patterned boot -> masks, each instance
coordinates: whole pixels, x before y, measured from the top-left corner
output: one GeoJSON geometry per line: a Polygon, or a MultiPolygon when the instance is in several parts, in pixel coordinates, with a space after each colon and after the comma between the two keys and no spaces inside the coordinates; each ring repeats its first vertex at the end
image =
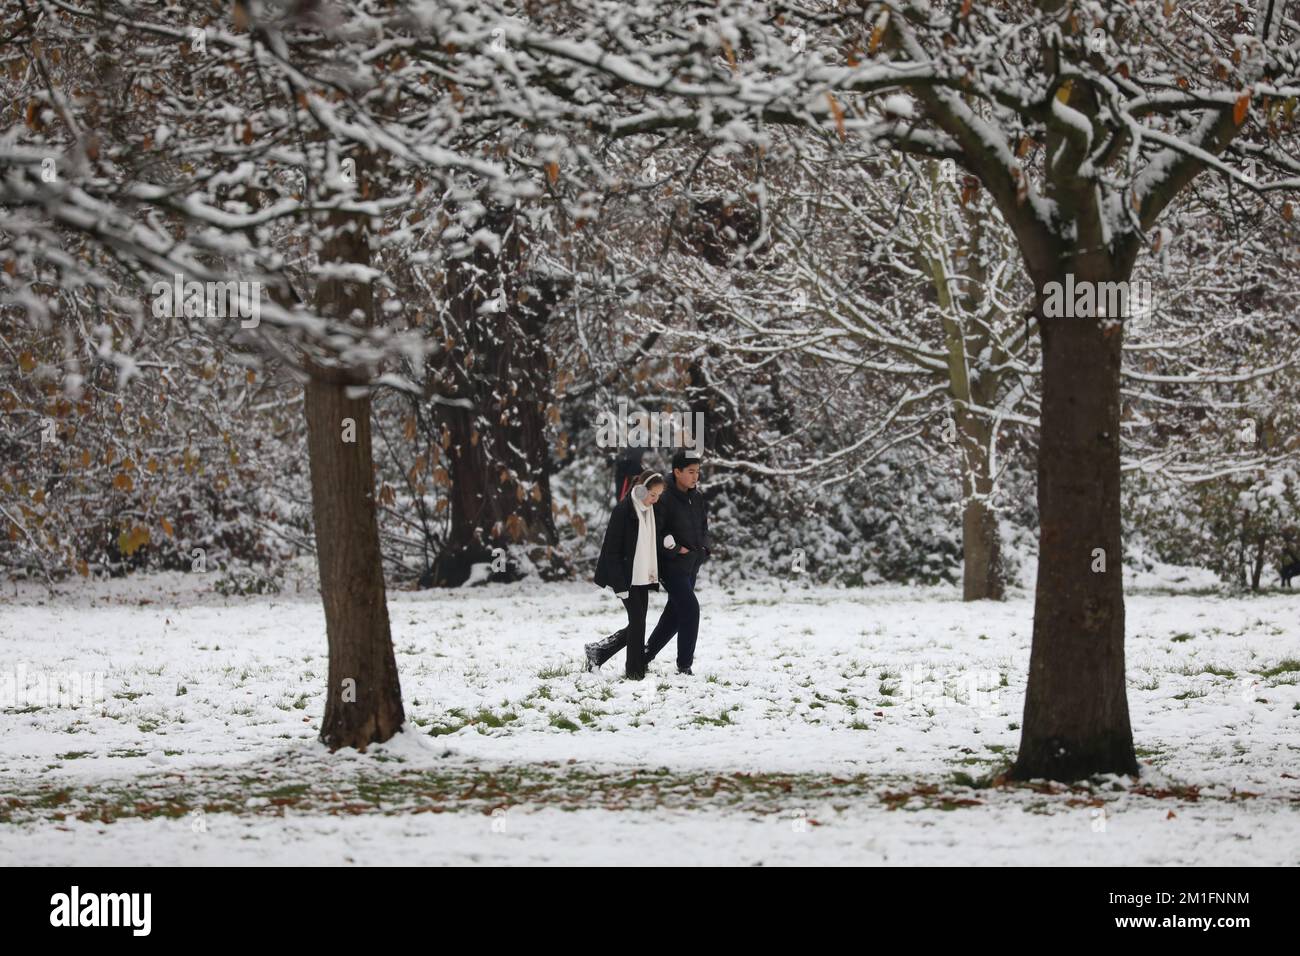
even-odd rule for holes
{"type": "Polygon", "coordinates": [[[602,640],[585,645],[585,652],[586,660],[584,669],[589,672],[597,669],[624,646],[626,639],[625,630],[620,630],[602,640]]]}

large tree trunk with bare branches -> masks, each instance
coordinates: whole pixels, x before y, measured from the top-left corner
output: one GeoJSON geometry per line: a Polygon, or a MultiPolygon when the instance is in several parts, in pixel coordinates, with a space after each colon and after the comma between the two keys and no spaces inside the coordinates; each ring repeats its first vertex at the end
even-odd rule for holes
{"type": "MultiPolygon", "coordinates": [[[[405,720],[390,630],[376,512],[370,421],[370,398],[365,394],[349,395],[349,387],[364,383],[365,378],[347,369],[312,366],[305,399],[316,546],[329,649],[328,686],[320,739],[333,750],[343,747],[361,748],[393,737],[405,720]]],[[[320,282],[316,302],[319,314],[344,319],[359,313],[373,321],[373,304],[370,285],[331,278],[320,282]]],[[[321,262],[370,264],[369,245],[361,223],[335,213],[329,225],[336,233],[325,242],[321,262]]]]}
{"type": "MultiPolygon", "coordinates": [[[[1127,705],[1124,654],[1125,622],[1121,557],[1120,438],[1121,328],[1089,318],[1043,318],[1041,290],[1037,307],[1044,349],[1038,482],[1040,544],[1031,658],[1020,748],[1012,777],[1072,780],[1100,773],[1134,774],[1138,772],[1127,705]]],[[[1076,274],[1076,280],[1108,281],[1120,277],[1076,274]]]]}

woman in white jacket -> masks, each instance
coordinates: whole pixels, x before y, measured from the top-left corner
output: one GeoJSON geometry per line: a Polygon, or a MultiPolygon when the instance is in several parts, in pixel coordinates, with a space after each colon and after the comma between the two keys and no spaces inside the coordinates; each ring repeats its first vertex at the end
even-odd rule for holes
{"type": "Polygon", "coordinates": [[[645,626],[649,590],[659,590],[659,580],[654,506],[665,488],[664,478],[658,472],[646,471],[638,476],[629,493],[614,507],[606,532],[594,578],[596,585],[611,588],[623,602],[628,614],[628,626],[601,641],[586,645],[586,669],[590,671],[599,667],[623,647],[627,648],[625,675],[632,680],[645,677],[645,626]]]}

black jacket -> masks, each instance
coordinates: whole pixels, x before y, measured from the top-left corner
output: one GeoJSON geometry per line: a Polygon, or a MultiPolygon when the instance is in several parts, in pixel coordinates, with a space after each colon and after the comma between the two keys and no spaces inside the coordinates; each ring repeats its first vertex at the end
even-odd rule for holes
{"type": "MultiPolygon", "coordinates": [[[[636,546],[639,535],[639,522],[630,493],[614,507],[606,530],[593,581],[600,587],[610,587],[616,594],[629,590],[636,546]]],[[[649,585],[650,589],[658,590],[658,583],[649,585]]]]}
{"type": "Polygon", "coordinates": [[[685,492],[679,491],[674,480],[669,479],[668,486],[655,506],[658,541],[659,564],[661,575],[688,575],[696,573],[708,556],[708,529],[707,502],[698,488],[685,492]],[[664,538],[671,534],[675,542],[672,548],[664,547],[664,538]],[[678,552],[683,545],[691,550],[684,554],[678,552]]]}

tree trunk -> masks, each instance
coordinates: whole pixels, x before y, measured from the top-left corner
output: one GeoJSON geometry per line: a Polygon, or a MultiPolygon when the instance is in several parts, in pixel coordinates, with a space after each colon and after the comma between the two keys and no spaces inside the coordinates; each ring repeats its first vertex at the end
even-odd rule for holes
{"type": "MultiPolygon", "coordinates": [[[[329,649],[328,684],[320,739],[333,751],[345,746],[360,749],[391,738],[403,726],[404,713],[390,630],[376,512],[371,437],[370,400],[367,394],[350,397],[347,389],[367,379],[349,370],[311,365],[305,400],[316,546],[329,649]]],[[[370,285],[333,278],[322,281],[317,291],[317,312],[345,320],[359,310],[369,323],[374,320],[370,285]]],[[[333,213],[329,224],[334,234],[323,244],[321,263],[343,262],[370,265],[369,244],[360,220],[345,228],[349,218],[333,213]]]]}
{"type": "MultiPolygon", "coordinates": [[[[922,265],[929,270],[941,311],[947,357],[948,392],[953,400],[963,498],[963,601],[1003,600],[1005,592],[998,521],[991,502],[994,485],[992,467],[994,432],[992,423],[969,409],[972,401],[986,408],[996,403],[1003,375],[991,368],[982,368],[972,377],[969,345],[974,345],[973,352],[983,363],[985,353],[996,347],[985,332],[971,337],[958,316],[945,258],[934,248],[921,255],[922,265]]],[[[970,316],[990,308],[984,293],[990,278],[979,256],[967,255],[963,260],[965,292],[959,297],[961,311],[970,316]]],[[[935,243],[947,247],[949,240],[942,232],[937,204],[926,218],[935,243]]],[[[973,248],[978,246],[983,227],[979,216],[965,214],[973,248]]],[[[941,189],[937,163],[931,167],[931,195],[937,198],[941,189]]]]}
{"type": "Polygon", "coordinates": [[[348,398],[346,385],[313,377],[306,386],[306,410],[316,546],[329,649],[328,686],[320,738],[331,750],[349,746],[362,750],[369,744],[387,740],[399,730],[405,719],[390,630],[378,533],[372,466],[369,397],[348,398]],[[348,419],[355,425],[355,442],[342,441],[344,424],[348,419]]]}
{"type": "MultiPolygon", "coordinates": [[[[1020,749],[1010,776],[1016,779],[1044,778],[1067,781],[1102,773],[1137,774],[1126,695],[1119,452],[1121,333],[1119,327],[1088,318],[1043,318],[1041,282],[1037,309],[1042,337],[1042,394],[1038,483],[1040,545],[1030,666],[1020,749]]],[[[1101,281],[1124,277],[1076,274],[1076,280],[1101,281]]],[[[1051,277],[1065,284],[1064,274],[1051,277]]]]}
{"type": "Polygon", "coordinates": [[[1267,545],[1267,537],[1261,534],[1257,540],[1257,547],[1251,575],[1251,587],[1253,592],[1259,592],[1261,583],[1263,569],[1266,561],[1267,545]]]}
{"type": "Polygon", "coordinates": [[[984,499],[968,499],[963,505],[963,601],[991,600],[1000,601],[1005,599],[1005,582],[1002,563],[998,516],[984,499]]]}
{"type": "MultiPolygon", "coordinates": [[[[448,319],[444,327],[451,341],[443,365],[443,396],[467,399],[469,405],[435,404],[432,419],[441,434],[449,481],[450,531],[426,584],[457,587],[469,578],[473,564],[492,561],[495,549],[529,545],[544,573],[561,567],[552,549],[557,540],[550,483],[551,461],[547,438],[547,422],[559,420],[551,383],[552,369],[546,346],[546,328],[555,294],[544,282],[525,283],[520,275],[522,218],[511,209],[492,208],[484,221],[502,239],[499,252],[478,245],[471,254],[455,261],[447,274],[448,319]],[[484,305],[499,300],[498,311],[484,311],[484,305]]],[[[517,571],[507,568],[505,578],[518,577],[517,571]]]]}
{"type": "Polygon", "coordinates": [[[1005,590],[998,517],[989,500],[993,489],[989,444],[993,439],[991,422],[960,410],[957,416],[963,491],[963,601],[1004,600],[1005,590]]]}

